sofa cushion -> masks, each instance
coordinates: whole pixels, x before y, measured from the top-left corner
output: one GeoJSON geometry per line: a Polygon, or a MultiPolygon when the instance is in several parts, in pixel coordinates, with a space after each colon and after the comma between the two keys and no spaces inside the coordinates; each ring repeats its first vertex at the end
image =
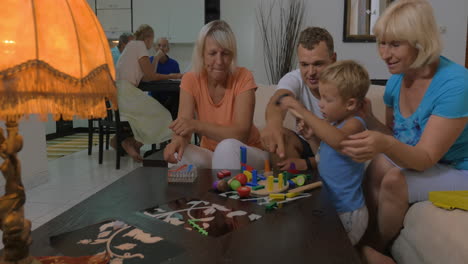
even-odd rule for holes
{"type": "Polygon", "coordinates": [[[468,212],[461,210],[448,211],[435,206],[429,201],[415,203],[408,211],[404,220],[404,227],[395,242],[392,248],[392,254],[398,264],[439,263],[451,263],[455,264],[468,263],[468,243],[466,242],[468,235],[468,212]]]}

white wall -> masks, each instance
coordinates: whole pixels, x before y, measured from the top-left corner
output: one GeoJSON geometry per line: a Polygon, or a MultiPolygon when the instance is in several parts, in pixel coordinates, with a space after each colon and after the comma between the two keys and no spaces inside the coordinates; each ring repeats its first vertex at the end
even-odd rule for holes
{"type": "Polygon", "coordinates": [[[255,13],[255,1],[249,0],[238,0],[234,1],[230,0],[220,0],[220,9],[221,19],[222,19],[229,23],[236,36],[238,52],[238,65],[247,68],[252,71],[254,71],[255,62],[254,58],[255,46],[255,32],[254,28],[257,23],[255,13]]]}
{"type": "MultiPolygon", "coordinates": [[[[368,70],[372,79],[386,79],[390,76],[385,65],[378,56],[375,43],[344,43],[342,39],[344,2],[340,0],[314,1],[308,0],[306,9],[304,26],[317,26],[326,28],[334,38],[338,59],[354,59],[363,64],[368,70]]],[[[226,0],[221,0],[221,18],[229,22],[237,36],[239,51],[239,64],[243,66],[252,67],[257,83],[267,83],[266,73],[264,68],[261,39],[255,17],[255,9],[262,0],[249,1],[245,0],[232,1],[226,0]]],[[[430,0],[435,10],[435,14],[439,25],[448,28],[442,36],[444,44],[443,55],[462,65],[466,64],[465,59],[468,1],[464,0],[452,0],[446,1],[430,0]]]]}
{"type": "MultiPolygon", "coordinates": [[[[21,165],[21,171],[23,184],[27,190],[44,183],[48,181],[48,168],[45,133],[44,125],[37,117],[33,116],[28,120],[24,120],[19,123],[19,133],[23,138],[23,147],[18,155],[21,165]]],[[[0,126],[4,131],[5,138],[7,137],[7,133],[5,129],[5,123],[0,121],[0,126]]],[[[0,188],[3,188],[5,182],[4,177],[0,177],[0,188]]],[[[3,163],[3,159],[0,158],[0,163],[3,163]]],[[[4,192],[0,191],[0,195],[4,192]]]]}

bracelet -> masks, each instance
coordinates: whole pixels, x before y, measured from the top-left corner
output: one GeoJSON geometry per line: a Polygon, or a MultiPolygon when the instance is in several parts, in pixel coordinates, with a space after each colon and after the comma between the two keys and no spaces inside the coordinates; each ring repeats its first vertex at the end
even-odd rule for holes
{"type": "Polygon", "coordinates": [[[305,158],[305,159],[307,166],[307,170],[311,171],[313,168],[311,162],[309,158],[305,158]]]}

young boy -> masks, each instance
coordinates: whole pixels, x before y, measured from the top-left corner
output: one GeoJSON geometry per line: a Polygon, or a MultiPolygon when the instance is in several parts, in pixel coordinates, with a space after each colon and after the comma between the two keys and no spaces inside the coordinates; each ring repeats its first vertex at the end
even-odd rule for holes
{"type": "Polygon", "coordinates": [[[311,146],[319,146],[316,158],[319,173],[328,191],[350,240],[354,246],[360,239],[364,233],[368,222],[368,213],[361,187],[364,171],[364,164],[355,162],[348,157],[340,153],[340,142],[348,136],[366,130],[365,122],[357,116],[369,87],[370,83],[367,71],[360,65],[353,61],[341,61],[330,65],[323,71],[319,77],[320,108],[325,120],[320,119],[291,96],[283,96],[278,99],[278,103],[283,109],[287,109],[303,122],[298,123],[304,126],[301,130],[303,135],[309,141],[311,146]]]}

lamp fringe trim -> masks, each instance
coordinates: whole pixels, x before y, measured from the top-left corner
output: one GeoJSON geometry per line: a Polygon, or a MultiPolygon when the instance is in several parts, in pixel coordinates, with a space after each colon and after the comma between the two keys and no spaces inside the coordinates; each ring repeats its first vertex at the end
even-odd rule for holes
{"type": "Polygon", "coordinates": [[[5,116],[12,115],[21,115],[38,114],[42,120],[46,120],[48,114],[54,114],[54,119],[58,120],[61,116],[64,120],[71,120],[75,116],[86,119],[104,117],[107,115],[105,103],[106,98],[111,102],[114,109],[117,109],[117,90],[114,81],[111,76],[108,65],[104,64],[96,68],[83,78],[77,78],[59,71],[52,67],[48,63],[38,60],[31,60],[16,66],[0,72],[0,119],[5,120],[5,116]]]}

